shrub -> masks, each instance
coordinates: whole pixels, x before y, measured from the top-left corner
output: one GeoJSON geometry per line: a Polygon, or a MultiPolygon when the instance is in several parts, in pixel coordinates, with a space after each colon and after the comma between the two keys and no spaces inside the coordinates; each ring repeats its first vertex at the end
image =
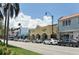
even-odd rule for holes
{"type": "Polygon", "coordinates": [[[0,45],[2,45],[2,41],[0,39],[0,45]]]}
{"type": "Polygon", "coordinates": [[[3,43],[0,39],[0,45],[4,46],[5,45],[4,42],[3,43]]]}
{"type": "Polygon", "coordinates": [[[4,45],[1,49],[0,47],[0,55],[14,55],[15,53],[14,52],[10,50],[11,49],[5,46],[4,45]]]}
{"type": "Polygon", "coordinates": [[[0,55],[2,55],[2,49],[0,47],[0,55]]]}

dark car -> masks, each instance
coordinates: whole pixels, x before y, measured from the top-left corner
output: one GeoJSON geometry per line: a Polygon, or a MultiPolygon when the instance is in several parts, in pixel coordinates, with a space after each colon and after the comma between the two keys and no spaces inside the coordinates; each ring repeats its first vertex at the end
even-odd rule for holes
{"type": "Polygon", "coordinates": [[[9,40],[14,40],[14,36],[9,36],[9,40]]]}

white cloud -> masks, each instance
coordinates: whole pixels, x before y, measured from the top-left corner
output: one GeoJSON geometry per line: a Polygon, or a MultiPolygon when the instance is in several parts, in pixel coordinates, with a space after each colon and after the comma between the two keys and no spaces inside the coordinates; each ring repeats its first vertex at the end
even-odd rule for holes
{"type": "Polygon", "coordinates": [[[43,19],[43,23],[45,23],[47,25],[51,25],[52,24],[52,20],[51,16],[44,16],[43,19]]]}
{"type": "Polygon", "coordinates": [[[31,16],[25,15],[24,15],[21,11],[16,19],[11,19],[10,22],[10,27],[18,27],[18,23],[21,23],[22,27],[32,28],[36,28],[37,25],[42,26],[50,25],[51,23],[51,17],[49,16],[43,16],[43,19],[35,18],[37,19],[32,19],[31,16]]]}

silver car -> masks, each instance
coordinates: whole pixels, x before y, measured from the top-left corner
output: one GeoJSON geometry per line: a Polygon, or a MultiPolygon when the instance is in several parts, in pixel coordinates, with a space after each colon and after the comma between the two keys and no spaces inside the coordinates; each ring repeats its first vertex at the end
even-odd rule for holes
{"type": "Polygon", "coordinates": [[[36,43],[36,42],[35,38],[33,41],[32,39],[32,43],[36,43]]]}
{"type": "Polygon", "coordinates": [[[46,40],[44,40],[43,43],[46,44],[50,44],[50,40],[48,39],[46,40]]]}
{"type": "Polygon", "coordinates": [[[23,42],[23,39],[18,39],[18,41],[23,42]]]}
{"type": "Polygon", "coordinates": [[[30,42],[30,40],[29,39],[25,39],[25,40],[22,41],[24,42],[30,42]]]}
{"type": "Polygon", "coordinates": [[[38,39],[37,38],[36,43],[42,43],[44,41],[42,39],[38,39]]]}

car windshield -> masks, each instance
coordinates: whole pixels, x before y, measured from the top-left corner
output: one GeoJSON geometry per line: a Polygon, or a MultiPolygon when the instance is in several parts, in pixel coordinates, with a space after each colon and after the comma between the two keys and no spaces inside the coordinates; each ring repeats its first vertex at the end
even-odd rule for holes
{"type": "Polygon", "coordinates": [[[48,38],[46,41],[50,41],[48,38]]]}
{"type": "Polygon", "coordinates": [[[50,39],[52,40],[56,40],[58,39],[52,38],[50,39]]]}

